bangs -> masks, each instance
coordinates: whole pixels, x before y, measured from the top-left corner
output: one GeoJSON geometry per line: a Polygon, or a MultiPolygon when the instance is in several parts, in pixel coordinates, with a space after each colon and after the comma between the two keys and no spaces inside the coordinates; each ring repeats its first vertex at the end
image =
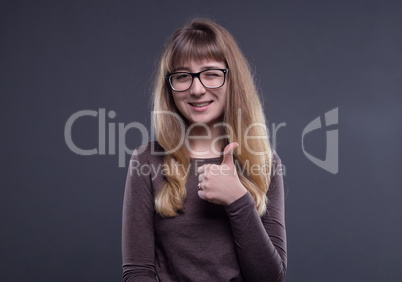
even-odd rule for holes
{"type": "Polygon", "coordinates": [[[195,61],[210,60],[221,61],[226,63],[225,55],[222,49],[217,42],[216,37],[211,30],[188,30],[183,33],[176,36],[173,41],[173,46],[171,55],[167,66],[168,72],[172,72],[176,69],[183,66],[190,61],[195,61]]]}

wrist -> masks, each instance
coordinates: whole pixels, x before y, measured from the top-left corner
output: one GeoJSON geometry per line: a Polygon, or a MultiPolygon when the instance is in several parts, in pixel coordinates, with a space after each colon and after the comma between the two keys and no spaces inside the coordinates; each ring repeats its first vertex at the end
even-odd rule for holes
{"type": "Polygon", "coordinates": [[[231,193],[231,196],[229,200],[226,204],[226,205],[230,205],[231,204],[242,197],[248,192],[246,188],[241,184],[240,184],[238,188],[234,189],[233,188],[233,193],[231,193]]]}

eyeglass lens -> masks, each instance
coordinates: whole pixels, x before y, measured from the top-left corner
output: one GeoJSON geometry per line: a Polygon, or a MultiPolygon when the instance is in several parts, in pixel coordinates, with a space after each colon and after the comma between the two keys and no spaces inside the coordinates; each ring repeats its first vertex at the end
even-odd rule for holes
{"type": "MultiPolygon", "coordinates": [[[[225,79],[225,75],[224,71],[220,70],[207,70],[200,73],[199,77],[203,85],[208,88],[216,88],[221,87],[224,83],[225,79]]],[[[171,85],[174,90],[179,91],[184,91],[190,88],[193,82],[193,78],[191,74],[185,72],[176,73],[171,75],[170,80],[171,85]]]]}

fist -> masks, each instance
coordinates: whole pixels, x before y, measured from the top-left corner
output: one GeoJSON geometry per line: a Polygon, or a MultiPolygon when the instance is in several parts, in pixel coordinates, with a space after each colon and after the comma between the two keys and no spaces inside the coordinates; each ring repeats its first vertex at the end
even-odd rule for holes
{"type": "Polygon", "coordinates": [[[233,151],[238,147],[238,143],[234,142],[227,145],[224,150],[222,163],[220,165],[210,164],[203,165],[198,168],[198,173],[199,187],[198,194],[201,199],[206,200],[214,204],[229,205],[247,193],[246,188],[241,183],[238,177],[233,158],[233,151]]]}

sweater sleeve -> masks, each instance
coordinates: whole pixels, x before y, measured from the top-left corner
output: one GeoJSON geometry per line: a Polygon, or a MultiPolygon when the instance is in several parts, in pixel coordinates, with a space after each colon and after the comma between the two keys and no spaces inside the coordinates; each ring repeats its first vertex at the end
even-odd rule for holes
{"type": "MultiPolygon", "coordinates": [[[[268,200],[267,211],[263,217],[260,217],[255,206],[255,202],[249,192],[231,204],[225,207],[230,220],[233,236],[237,251],[240,265],[242,273],[246,281],[283,281],[286,273],[287,259],[286,235],[284,209],[284,193],[283,178],[281,174],[273,170],[270,186],[267,193],[268,200]]],[[[273,167],[281,167],[281,161],[275,152],[274,156],[273,167]]]]}
{"type": "Polygon", "coordinates": [[[122,224],[122,249],[123,271],[123,281],[139,281],[143,282],[152,281],[157,281],[157,277],[154,265],[155,250],[154,225],[154,200],[150,178],[150,176],[142,174],[140,168],[145,165],[150,165],[135,150],[131,158],[126,180],[123,205],[122,224]]]}

